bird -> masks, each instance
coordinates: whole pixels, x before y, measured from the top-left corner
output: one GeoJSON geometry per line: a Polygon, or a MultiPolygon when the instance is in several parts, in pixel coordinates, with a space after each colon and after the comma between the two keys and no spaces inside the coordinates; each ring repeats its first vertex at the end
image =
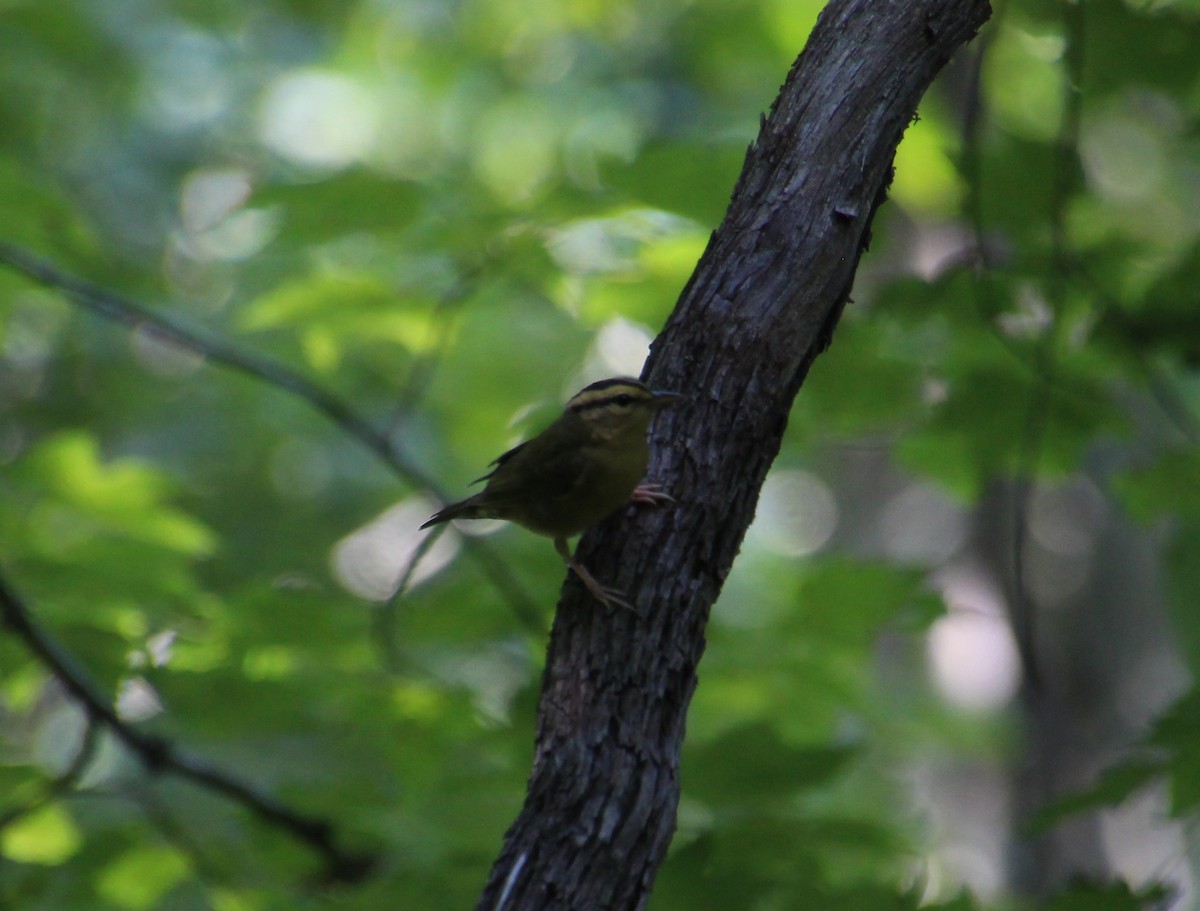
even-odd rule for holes
{"type": "Polygon", "coordinates": [[[552,538],[557,552],[593,596],[607,607],[614,605],[635,610],[618,590],[604,587],[572,555],[567,539],[581,533],[629,502],[653,506],[675,502],[658,484],[642,483],[650,457],[647,434],[652,418],[659,412],[685,399],[676,392],[654,390],[635,378],[620,376],[596,381],[569,398],[561,415],[545,430],[499,456],[488,466],[493,469],[471,483],[487,482],[481,492],[440,509],[422,525],[422,529],[452,520],[491,518],[511,521],[533,532],[552,538]]]}

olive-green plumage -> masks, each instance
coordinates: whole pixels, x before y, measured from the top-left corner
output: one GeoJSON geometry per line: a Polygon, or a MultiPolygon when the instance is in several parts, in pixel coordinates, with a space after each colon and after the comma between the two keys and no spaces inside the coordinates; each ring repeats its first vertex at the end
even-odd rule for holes
{"type": "Polygon", "coordinates": [[[422,527],[456,519],[498,518],[512,521],[532,531],[551,537],[563,558],[601,601],[624,603],[614,592],[602,588],[571,556],[565,539],[586,530],[631,500],[648,503],[671,500],[653,485],[639,486],[647,468],[649,451],[646,435],[653,415],[683,398],[673,393],[652,390],[634,378],[618,377],[591,384],[571,398],[560,417],[544,431],[495,459],[493,471],[478,480],[487,482],[482,492],[437,511],[422,527]]]}

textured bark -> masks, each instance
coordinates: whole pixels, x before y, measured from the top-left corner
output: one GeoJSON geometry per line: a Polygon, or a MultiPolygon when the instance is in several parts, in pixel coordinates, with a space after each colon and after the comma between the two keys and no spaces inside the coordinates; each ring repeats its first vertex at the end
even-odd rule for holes
{"type": "Polygon", "coordinates": [[[653,349],[646,372],[654,386],[687,392],[692,401],[660,416],[653,437],[652,473],[679,501],[671,511],[615,516],[583,537],[578,555],[598,579],[626,591],[641,613],[601,608],[571,579],[566,582],[552,632],[541,696],[536,751],[525,806],[509,831],[477,908],[491,911],[643,908],[674,829],[679,790],[679,755],[709,614],[753,515],[762,480],[778,451],[790,407],[813,359],[826,347],[848,296],[875,210],[885,197],[895,149],[933,77],[991,15],[987,0],[835,0],[826,8],[749,152],[730,207],[653,349]]]}

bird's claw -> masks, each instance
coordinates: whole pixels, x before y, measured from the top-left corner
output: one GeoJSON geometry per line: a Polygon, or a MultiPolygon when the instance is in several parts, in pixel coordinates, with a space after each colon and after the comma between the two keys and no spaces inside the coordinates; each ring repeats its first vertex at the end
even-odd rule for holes
{"type": "Polygon", "coordinates": [[[647,483],[638,485],[631,494],[630,501],[635,504],[651,506],[674,505],[676,500],[663,490],[660,484],[647,483]]]}
{"type": "Polygon", "coordinates": [[[630,611],[635,614],[640,614],[635,605],[628,601],[620,590],[608,587],[602,587],[603,597],[593,591],[593,593],[604,606],[611,608],[616,607],[630,611]]]}
{"type": "Polygon", "coordinates": [[[568,565],[592,595],[606,607],[617,606],[638,613],[636,607],[628,601],[620,590],[601,585],[583,565],[572,560],[568,565]]]}

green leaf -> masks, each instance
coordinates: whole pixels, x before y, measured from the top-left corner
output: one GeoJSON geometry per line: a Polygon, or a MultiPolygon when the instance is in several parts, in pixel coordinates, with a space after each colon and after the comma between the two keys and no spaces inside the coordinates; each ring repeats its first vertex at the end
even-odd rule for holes
{"type": "Polygon", "coordinates": [[[848,311],[839,324],[829,351],[816,361],[796,401],[793,420],[810,434],[852,438],[864,433],[886,433],[925,417],[929,410],[921,396],[923,358],[917,333],[905,333],[896,325],[882,322],[875,313],[864,315],[848,311]]]}
{"type": "Polygon", "coordinates": [[[1196,483],[1200,475],[1200,450],[1171,450],[1162,453],[1151,464],[1124,472],[1113,479],[1113,485],[1132,514],[1142,521],[1165,514],[1177,514],[1200,518],[1200,484],[1196,483]]]}
{"type": "Polygon", "coordinates": [[[191,557],[211,555],[216,545],[214,535],[201,522],[165,503],[172,486],[163,473],[149,463],[131,458],[103,461],[94,438],[82,432],[65,432],[44,441],[27,459],[21,469],[30,483],[39,484],[47,495],[28,516],[28,531],[46,554],[56,554],[86,546],[100,537],[116,536],[137,543],[148,544],[191,557]]]}
{"type": "MultiPolygon", "coordinates": [[[[1200,591],[1200,522],[1195,515],[1189,512],[1189,521],[1181,524],[1171,537],[1166,556],[1167,588],[1174,631],[1182,653],[1194,673],[1200,672],[1200,613],[1196,609],[1196,593],[1200,591]]],[[[1180,496],[1186,500],[1193,494],[1180,492],[1180,496]]],[[[1193,481],[1188,488],[1196,486],[1193,481]]]]}
{"type": "Polygon", "coordinates": [[[1118,806],[1135,793],[1162,775],[1166,765],[1161,761],[1138,759],[1124,762],[1105,771],[1096,786],[1081,793],[1062,798],[1039,810],[1029,824],[1030,831],[1040,833],[1052,828],[1067,817],[1078,813],[1101,808],[1112,808],[1118,806]]]}
{"type": "Polygon", "coordinates": [[[1045,906],[1048,911],[1151,911],[1162,906],[1163,901],[1171,896],[1170,889],[1158,884],[1151,884],[1135,892],[1127,883],[1121,881],[1114,883],[1078,882],[1055,894],[1045,906]]]}
{"type": "Polygon", "coordinates": [[[345,172],[321,181],[290,184],[270,183],[254,195],[254,204],[265,206],[279,206],[283,215],[283,229],[294,243],[311,244],[338,237],[348,232],[393,231],[414,217],[420,204],[420,195],[413,185],[362,168],[345,172]]]}
{"type": "Polygon", "coordinates": [[[1180,816],[1194,812],[1200,805],[1200,690],[1194,688],[1173,705],[1156,723],[1148,742],[1169,750],[1168,766],[1170,775],[1172,814],[1180,816]]]}
{"type": "Polygon", "coordinates": [[[160,906],[164,896],[188,874],[190,865],[187,859],[176,850],[167,846],[150,844],[127,850],[106,868],[97,883],[97,892],[107,900],[120,907],[138,911],[160,906]]]}
{"type": "Polygon", "coordinates": [[[70,815],[57,803],[50,803],[19,819],[0,830],[0,854],[14,861],[54,866],[64,863],[79,850],[84,836],[70,815]]]}
{"type": "Polygon", "coordinates": [[[716,806],[745,801],[767,801],[777,804],[798,791],[822,786],[844,771],[857,752],[855,747],[824,746],[820,747],[797,747],[786,744],[775,729],[763,721],[726,731],[713,741],[689,751],[686,763],[691,773],[688,795],[716,806]]]}
{"type": "Polygon", "coordinates": [[[693,144],[665,142],[652,144],[642,150],[635,160],[618,169],[610,168],[605,176],[624,194],[641,204],[690,218],[703,225],[714,226],[719,223],[729,200],[729,191],[737,177],[745,157],[745,143],[708,144],[703,155],[697,155],[693,144]]]}

